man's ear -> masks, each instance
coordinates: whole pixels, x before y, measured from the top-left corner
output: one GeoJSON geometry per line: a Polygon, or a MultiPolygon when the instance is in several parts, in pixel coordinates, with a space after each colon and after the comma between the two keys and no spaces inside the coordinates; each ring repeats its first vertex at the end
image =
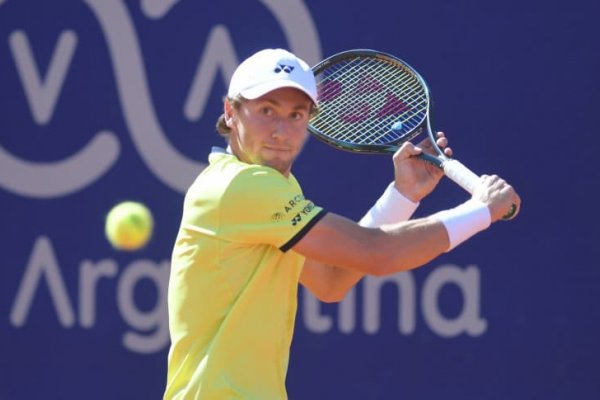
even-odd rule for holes
{"type": "Polygon", "coordinates": [[[235,115],[233,107],[228,99],[227,98],[224,102],[224,112],[225,120],[227,127],[232,128],[234,123],[234,115],[235,115]]]}

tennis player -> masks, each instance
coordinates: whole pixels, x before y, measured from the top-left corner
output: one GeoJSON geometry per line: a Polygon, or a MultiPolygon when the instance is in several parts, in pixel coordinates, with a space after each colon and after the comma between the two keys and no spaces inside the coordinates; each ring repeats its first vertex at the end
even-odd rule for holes
{"type": "MultiPolygon", "coordinates": [[[[440,170],[413,156],[430,149],[405,143],[393,157],[395,177],[380,198],[359,223],[327,211],[305,198],[298,182],[291,172],[293,163],[307,140],[307,126],[310,116],[317,111],[318,100],[314,76],[306,63],[284,49],[266,49],[243,61],[233,74],[217,129],[226,139],[228,147],[212,149],[207,166],[190,187],[184,201],[182,221],[173,251],[168,298],[171,345],[168,358],[168,375],[164,399],[232,399],[281,400],[287,398],[285,382],[295,318],[298,282],[324,302],[341,301],[346,292],[366,274],[381,276],[418,267],[452,249],[506,214],[513,203],[519,205],[519,195],[498,176],[482,176],[482,188],[463,204],[424,218],[409,220],[421,200],[435,188],[442,175],[440,170]]],[[[437,143],[451,156],[446,137],[440,132],[437,143]]]]}

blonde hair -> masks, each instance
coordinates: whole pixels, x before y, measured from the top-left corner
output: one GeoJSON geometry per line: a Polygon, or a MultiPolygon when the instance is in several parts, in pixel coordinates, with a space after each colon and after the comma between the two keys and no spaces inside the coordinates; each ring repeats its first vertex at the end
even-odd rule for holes
{"type": "MultiPolygon", "coordinates": [[[[223,112],[218,118],[216,125],[217,132],[226,139],[229,139],[229,135],[232,129],[227,125],[225,118],[225,114],[223,112]]],[[[225,97],[223,101],[228,101],[235,110],[238,110],[241,105],[243,98],[239,95],[233,98],[225,97]]]]}

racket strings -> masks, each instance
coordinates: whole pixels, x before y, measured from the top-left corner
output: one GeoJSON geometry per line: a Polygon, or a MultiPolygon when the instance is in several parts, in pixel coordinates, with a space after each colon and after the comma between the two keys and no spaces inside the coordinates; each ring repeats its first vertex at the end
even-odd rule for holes
{"type": "Polygon", "coordinates": [[[329,137],[342,141],[360,144],[385,143],[397,141],[422,123],[427,113],[428,97],[425,89],[415,74],[398,64],[375,58],[356,58],[336,63],[317,74],[320,100],[320,112],[311,124],[329,137]],[[401,128],[392,130],[392,126],[401,128]]]}

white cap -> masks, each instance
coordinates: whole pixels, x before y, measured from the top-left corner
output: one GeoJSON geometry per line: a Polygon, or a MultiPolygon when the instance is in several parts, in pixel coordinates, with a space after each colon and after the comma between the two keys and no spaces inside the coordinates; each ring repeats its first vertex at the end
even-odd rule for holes
{"type": "Polygon", "coordinates": [[[258,52],[243,61],[236,69],[231,79],[228,92],[228,97],[232,98],[238,95],[250,100],[258,98],[274,90],[285,87],[290,87],[298,89],[305,93],[316,106],[317,102],[317,90],[314,75],[307,63],[286,50],[280,49],[266,49],[258,52]]]}

